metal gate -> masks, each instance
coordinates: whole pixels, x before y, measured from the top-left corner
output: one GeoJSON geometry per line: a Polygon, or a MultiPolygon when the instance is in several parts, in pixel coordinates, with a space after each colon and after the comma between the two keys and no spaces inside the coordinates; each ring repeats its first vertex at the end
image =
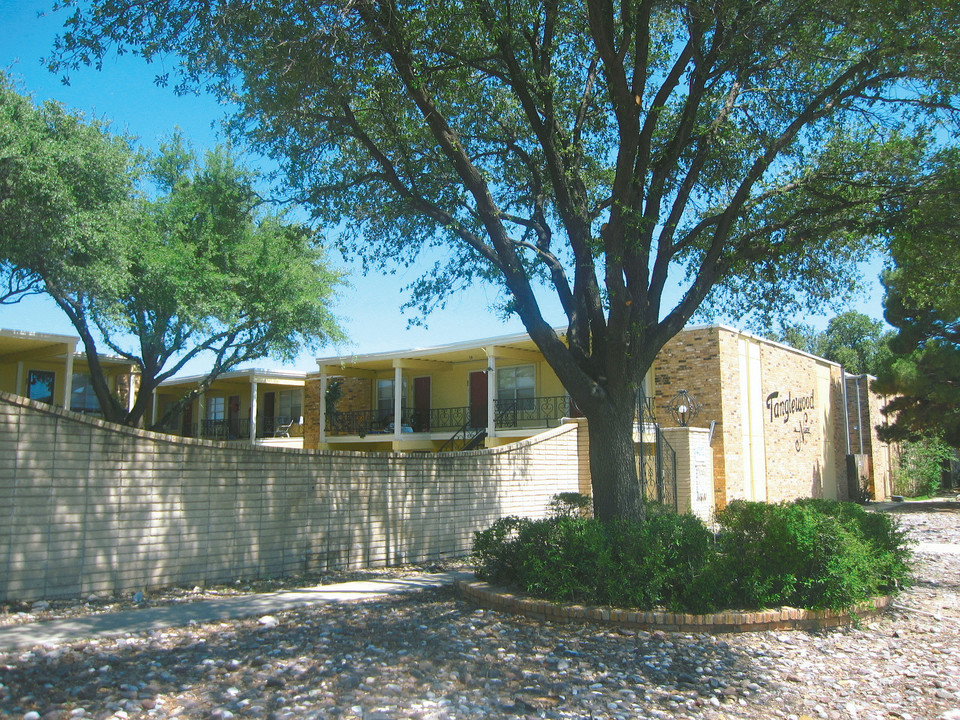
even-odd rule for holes
{"type": "Polygon", "coordinates": [[[655,418],[653,400],[644,396],[642,389],[638,393],[638,408],[637,415],[640,432],[640,440],[637,453],[638,473],[644,500],[659,503],[673,509],[677,509],[676,453],[664,436],[655,418]]]}

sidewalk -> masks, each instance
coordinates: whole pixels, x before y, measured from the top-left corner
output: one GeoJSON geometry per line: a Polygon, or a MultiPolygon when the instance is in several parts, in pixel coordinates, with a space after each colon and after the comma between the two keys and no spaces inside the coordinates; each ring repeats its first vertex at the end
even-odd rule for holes
{"type": "Polygon", "coordinates": [[[62,644],[93,638],[113,637],[197,623],[261,616],[295,608],[350,601],[363,601],[454,584],[457,580],[472,578],[473,572],[456,571],[403,578],[347,582],[272,593],[253,594],[112,613],[85,616],[77,618],[36,622],[0,628],[0,652],[47,644],[62,644]]]}

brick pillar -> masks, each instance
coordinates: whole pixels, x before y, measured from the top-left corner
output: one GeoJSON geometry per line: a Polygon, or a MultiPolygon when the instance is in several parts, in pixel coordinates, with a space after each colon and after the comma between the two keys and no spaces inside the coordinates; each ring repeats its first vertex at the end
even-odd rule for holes
{"type": "Polygon", "coordinates": [[[713,456],[709,443],[711,434],[709,429],[692,427],[673,427],[660,430],[676,454],[677,510],[681,513],[690,512],[704,520],[711,520],[715,509],[714,497],[713,456]]]}

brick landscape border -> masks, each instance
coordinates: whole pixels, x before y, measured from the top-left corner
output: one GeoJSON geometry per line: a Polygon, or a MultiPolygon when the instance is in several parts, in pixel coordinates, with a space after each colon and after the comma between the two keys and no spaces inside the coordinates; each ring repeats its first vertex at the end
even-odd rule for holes
{"type": "Polygon", "coordinates": [[[886,610],[892,601],[892,596],[881,596],[855,606],[850,611],[810,610],[789,607],[753,612],[729,611],[706,614],[687,614],[658,611],[643,611],[554,602],[517,594],[481,581],[459,580],[456,586],[465,598],[480,606],[521,615],[532,618],[563,622],[595,622],[633,628],[693,633],[729,633],[792,629],[815,630],[833,628],[848,625],[857,620],[875,616],[886,610]]]}

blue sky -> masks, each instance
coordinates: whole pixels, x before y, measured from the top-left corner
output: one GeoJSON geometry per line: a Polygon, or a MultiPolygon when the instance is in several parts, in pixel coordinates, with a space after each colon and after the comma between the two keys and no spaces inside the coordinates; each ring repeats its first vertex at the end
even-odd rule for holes
{"type": "MultiPolygon", "coordinates": [[[[0,66],[12,74],[37,103],[51,98],[89,115],[111,121],[115,129],[137,136],[144,147],[153,148],[178,126],[199,151],[211,147],[224,139],[218,125],[227,110],[209,96],[178,97],[170,88],[157,88],[153,82],[154,75],[174,68],[148,64],[132,56],[106,60],[102,72],[91,68],[72,73],[70,86],[63,86],[59,77],[48,72],[39,59],[49,54],[54,38],[61,27],[65,13],[54,13],[38,18],[38,12],[49,10],[52,0],[0,0],[0,66]]],[[[340,267],[349,273],[352,286],[342,292],[335,310],[352,341],[347,346],[303,353],[295,363],[296,369],[313,371],[315,355],[375,352],[467,340],[523,331],[519,320],[504,321],[489,309],[497,294],[492,289],[476,287],[451,299],[445,308],[427,317],[427,328],[407,328],[407,318],[399,311],[404,299],[401,288],[414,279],[415,268],[387,276],[361,276],[356,268],[335,257],[340,267]]],[[[71,324],[51,301],[36,297],[12,306],[0,306],[0,328],[75,334],[71,324]]],[[[879,262],[872,262],[863,267],[864,278],[872,284],[870,293],[853,307],[875,318],[882,318],[882,290],[878,285],[879,262]]],[[[247,155],[245,161],[252,166],[263,165],[263,159],[247,155]]],[[[253,363],[259,367],[280,367],[275,362],[266,359],[253,363]]],[[[190,372],[203,372],[202,362],[190,366],[190,372]]],[[[826,317],[807,320],[822,328],[826,317]]],[[[547,320],[562,325],[559,311],[547,320]]]]}

